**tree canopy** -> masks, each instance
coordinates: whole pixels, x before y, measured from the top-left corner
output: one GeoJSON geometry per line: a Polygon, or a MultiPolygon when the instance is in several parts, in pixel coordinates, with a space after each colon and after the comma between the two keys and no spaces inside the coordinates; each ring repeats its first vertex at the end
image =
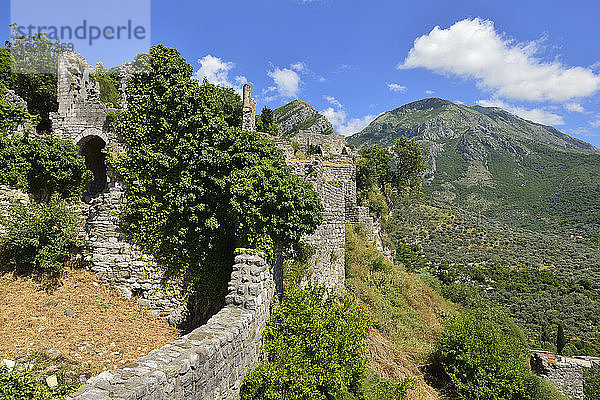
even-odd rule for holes
{"type": "Polygon", "coordinates": [[[135,71],[127,85],[128,108],[116,114],[115,125],[127,147],[126,153],[112,160],[120,177],[124,182],[127,202],[121,215],[126,230],[142,248],[154,254],[168,276],[183,277],[188,287],[208,296],[222,295],[225,288],[235,247],[254,247],[271,252],[275,244],[287,245],[299,239],[301,235],[313,231],[322,220],[320,200],[309,184],[292,175],[281,153],[270,140],[255,132],[241,132],[241,99],[232,89],[215,86],[205,81],[201,84],[192,77],[192,67],[184,61],[176,50],[159,45],[151,48],[149,54],[138,56],[134,63],[135,71]]]}

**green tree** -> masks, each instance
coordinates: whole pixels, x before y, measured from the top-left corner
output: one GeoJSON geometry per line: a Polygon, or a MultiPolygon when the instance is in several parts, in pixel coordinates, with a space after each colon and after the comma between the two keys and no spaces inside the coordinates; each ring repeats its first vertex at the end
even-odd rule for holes
{"type": "Polygon", "coordinates": [[[245,377],[241,392],[241,398],[245,400],[317,400],[340,399],[346,391],[361,398],[366,368],[366,340],[371,328],[370,320],[357,303],[347,297],[340,297],[320,287],[309,286],[305,289],[291,288],[285,292],[280,304],[275,308],[267,324],[264,335],[263,344],[269,362],[260,366],[245,377]]]}
{"type": "Polygon", "coordinates": [[[256,127],[257,131],[262,132],[268,133],[272,135],[278,135],[280,130],[279,126],[275,123],[274,118],[274,113],[272,109],[267,106],[264,106],[261,112],[261,114],[256,117],[256,127]]]}
{"type": "Polygon", "coordinates": [[[564,331],[562,324],[559,324],[558,326],[556,340],[556,344],[557,352],[558,354],[562,354],[564,347],[565,349],[566,342],[565,338],[564,331]]]}
{"type": "Polygon", "coordinates": [[[48,39],[46,34],[21,35],[16,29],[16,24],[11,25],[13,32],[10,40],[0,56],[0,85],[13,90],[26,101],[30,113],[39,116],[38,131],[51,131],[50,112],[57,111],[58,107],[57,96],[57,70],[58,56],[63,49],[58,41],[52,41],[48,39]]]}
{"type": "Polygon", "coordinates": [[[414,138],[401,137],[393,146],[391,149],[393,163],[391,180],[392,185],[396,188],[404,188],[419,191],[423,180],[423,173],[426,169],[425,158],[423,150],[414,138]]]}
{"type": "Polygon", "coordinates": [[[52,135],[46,135],[41,138],[32,138],[17,136],[11,137],[0,132],[0,183],[7,184],[32,193],[36,200],[47,202],[54,193],[58,193],[62,198],[77,198],[82,195],[87,181],[91,180],[93,174],[86,169],[84,158],[78,154],[77,147],[70,142],[61,140],[52,135]]]}
{"type": "Polygon", "coordinates": [[[201,84],[192,78],[192,67],[183,60],[177,51],[160,45],[151,47],[149,54],[138,56],[134,63],[136,70],[127,84],[128,109],[116,113],[115,125],[127,146],[127,153],[112,160],[125,186],[127,201],[121,216],[128,234],[147,251],[153,253],[168,276],[182,277],[187,286],[207,298],[220,298],[225,291],[235,247],[254,247],[270,252],[275,244],[285,246],[298,240],[303,234],[313,231],[322,219],[320,200],[309,184],[294,176],[286,165],[283,155],[272,142],[255,132],[241,132],[241,100],[233,90],[219,87],[205,81],[201,84]]]}

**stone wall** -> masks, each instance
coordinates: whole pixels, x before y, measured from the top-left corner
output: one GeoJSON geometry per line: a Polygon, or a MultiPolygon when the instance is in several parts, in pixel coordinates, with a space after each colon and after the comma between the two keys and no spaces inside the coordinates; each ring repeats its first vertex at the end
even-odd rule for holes
{"type": "Polygon", "coordinates": [[[334,156],[348,155],[348,150],[346,150],[346,142],[344,137],[334,132],[329,134],[322,134],[308,130],[300,130],[291,137],[291,140],[296,141],[299,145],[300,150],[306,154],[308,150],[309,144],[313,146],[320,146],[323,156],[328,154],[334,156]]]}
{"type": "Polygon", "coordinates": [[[274,291],[274,286],[271,271],[265,260],[264,254],[245,251],[240,255],[236,256],[225,307],[205,324],[179,339],[119,369],[105,372],[88,380],[71,399],[76,400],[98,400],[121,399],[143,400],[180,399],[197,399],[232,400],[239,399],[239,390],[245,374],[261,361],[260,345],[274,291]]]}
{"type": "Polygon", "coordinates": [[[584,370],[592,368],[600,368],[600,358],[590,357],[571,357],[555,356],[554,354],[544,351],[532,351],[531,358],[531,365],[534,372],[543,377],[555,385],[559,391],[571,399],[580,400],[584,400],[584,370]]]}

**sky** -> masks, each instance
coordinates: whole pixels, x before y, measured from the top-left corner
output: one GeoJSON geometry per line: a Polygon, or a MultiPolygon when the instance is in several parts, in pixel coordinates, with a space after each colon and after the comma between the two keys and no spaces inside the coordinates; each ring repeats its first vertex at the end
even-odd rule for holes
{"type": "Polygon", "coordinates": [[[0,31],[2,41],[8,40],[10,21],[38,26],[70,24],[74,29],[85,21],[114,36],[114,28],[131,21],[130,36],[120,41],[98,39],[90,46],[90,36],[73,44],[92,64],[101,61],[108,67],[128,60],[153,43],[176,48],[193,67],[197,78],[239,89],[244,82],[251,83],[258,112],[264,105],[275,108],[297,98],[305,100],[329,118],[339,133],[349,135],[359,131],[381,113],[422,98],[437,97],[468,105],[498,106],[529,120],[554,126],[564,132],[600,147],[600,23],[600,2],[595,1],[479,0],[466,1],[318,0],[221,0],[204,1],[172,0],[12,0],[12,14],[10,0],[0,0],[0,20],[7,28],[0,31]],[[140,40],[131,39],[131,30],[140,26],[140,40]]]}

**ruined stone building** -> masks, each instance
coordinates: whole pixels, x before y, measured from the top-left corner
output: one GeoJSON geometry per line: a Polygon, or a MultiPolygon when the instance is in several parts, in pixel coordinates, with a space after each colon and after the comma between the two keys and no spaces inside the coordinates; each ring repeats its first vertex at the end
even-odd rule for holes
{"type": "MultiPolygon", "coordinates": [[[[245,374],[259,362],[260,344],[275,288],[272,269],[267,265],[263,254],[245,250],[235,260],[225,307],[204,324],[175,342],[156,350],[121,369],[106,372],[89,380],[72,398],[79,400],[122,398],[151,399],[186,398],[193,399],[238,399],[240,386],[245,374]]],[[[89,266],[99,279],[116,287],[126,297],[137,296],[139,303],[154,315],[175,323],[185,318],[186,304],[177,282],[164,282],[162,274],[152,257],[140,251],[123,233],[117,216],[125,200],[123,185],[106,161],[108,157],[124,151],[124,144],[110,123],[110,109],[100,99],[100,85],[94,77],[95,69],[79,54],[67,52],[60,56],[58,66],[58,111],[51,115],[53,132],[61,138],[70,141],[78,147],[94,177],[88,186],[82,209],[85,219],[84,235],[89,244],[89,266]]],[[[311,234],[302,239],[314,247],[315,253],[310,262],[311,278],[332,288],[343,289],[345,280],[345,223],[363,222],[375,233],[376,225],[365,208],[357,206],[355,166],[342,136],[336,135],[322,135],[312,132],[299,132],[294,139],[305,145],[309,143],[321,144],[327,149],[328,157],[318,157],[306,160],[296,159],[288,138],[272,138],[284,154],[293,173],[312,183],[323,204],[323,223],[311,234]]],[[[252,98],[250,85],[243,86],[242,130],[255,131],[255,102],[252,98]]],[[[131,68],[125,63],[119,70],[121,97],[121,107],[126,107],[125,84],[131,68]]],[[[0,195],[7,189],[0,187],[0,195]]]]}

